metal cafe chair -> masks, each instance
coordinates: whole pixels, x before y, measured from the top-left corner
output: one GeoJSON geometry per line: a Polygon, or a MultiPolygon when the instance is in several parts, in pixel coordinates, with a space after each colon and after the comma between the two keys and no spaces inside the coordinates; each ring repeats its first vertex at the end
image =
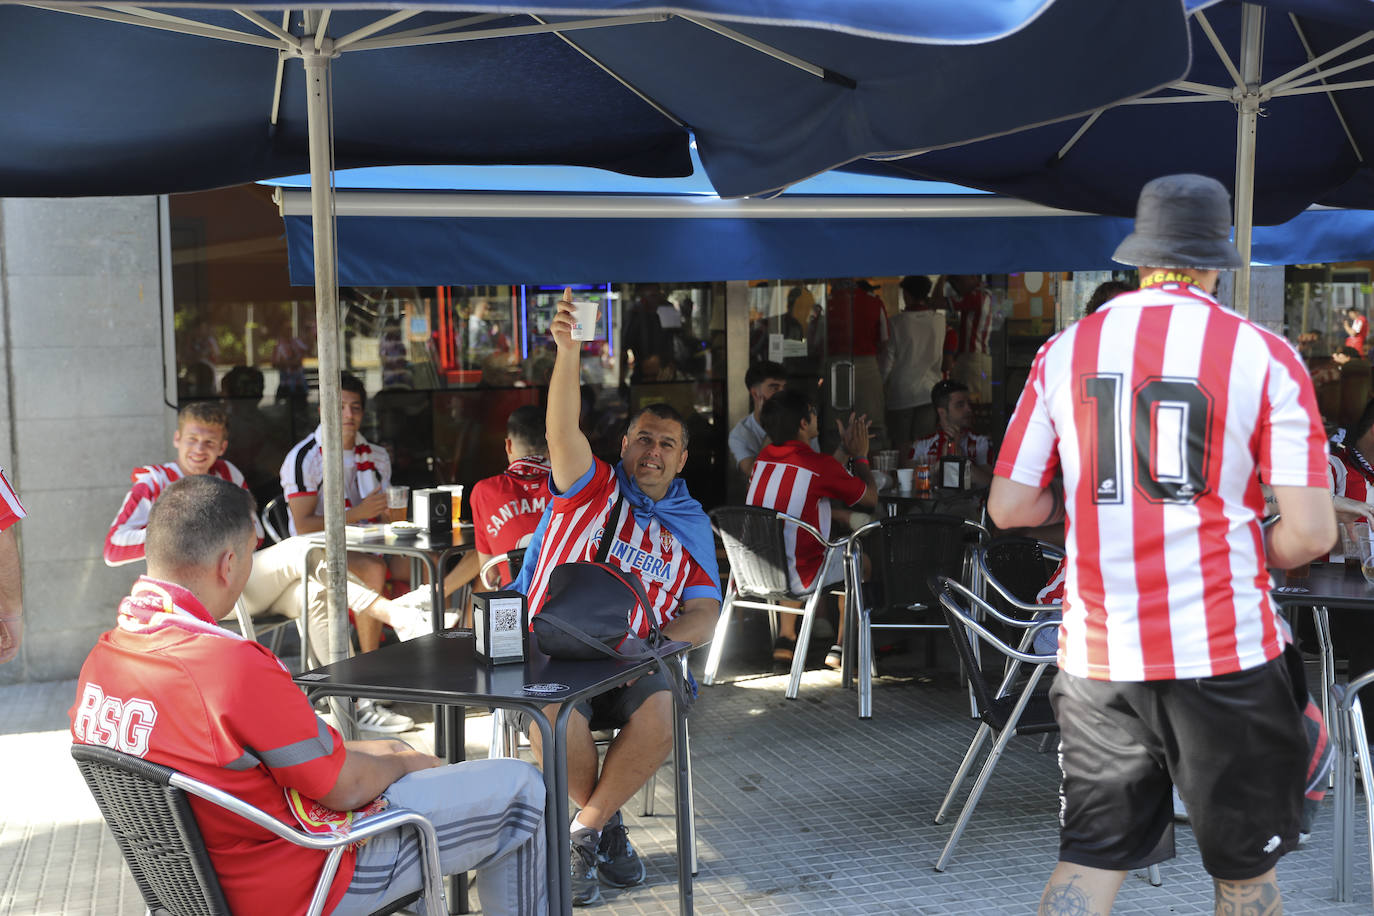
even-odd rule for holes
{"type": "Polygon", "coordinates": [[[791,589],[786,538],[789,526],[795,526],[797,538],[811,537],[824,548],[821,573],[830,567],[833,557],[844,548],[845,539],[830,541],[813,525],[773,509],[749,506],[718,507],[709,513],[713,527],[724,545],[730,568],[730,576],[702,679],[705,685],[714,684],[734,609],[745,608],[769,611],[776,636],[776,613],[787,613],[801,616],[786,698],[795,699],[799,690],[814,618],[827,587],[822,583],[823,575],[819,573],[809,589],[797,592],[791,589]],[[783,601],[801,602],[801,608],[781,603],[783,601]]]}
{"type": "MultiPolygon", "coordinates": [[[[270,649],[276,654],[280,655],[280,644],[283,628],[295,624],[301,636],[304,647],[304,636],[305,616],[304,611],[295,619],[281,614],[263,614],[253,619],[241,597],[235,604],[233,622],[240,633],[249,639],[262,643],[262,637],[271,634],[270,649]]],[[[272,499],[264,506],[260,514],[267,543],[272,544],[279,543],[284,539],[286,506],[283,498],[279,496],[272,499]]],[[[302,670],[307,666],[303,647],[301,660],[302,670]]]]}
{"type": "Polygon", "coordinates": [[[1057,621],[1030,621],[1007,616],[963,586],[946,576],[933,576],[930,585],[943,610],[947,627],[974,692],[981,723],[933,821],[941,825],[989,735],[997,736],[934,869],[944,871],[1008,741],[1015,735],[1043,734],[1059,730],[1047,697],[1035,691],[1045,670],[1056,658],[1052,655],[1037,655],[1028,651],[1037,632],[1059,626],[1057,621]],[[1011,661],[999,686],[994,689],[988,684],[974,650],[970,632],[1011,661]],[[1015,648],[1002,640],[976,618],[983,614],[1023,634],[1015,648]],[[1014,690],[1022,664],[1034,666],[1020,691],[1014,690]]]}
{"type": "Polygon", "coordinates": [[[966,579],[969,568],[969,550],[987,540],[987,530],[975,522],[954,515],[932,514],[884,518],[868,523],[851,534],[846,545],[847,592],[853,597],[846,618],[846,655],[856,643],[859,717],[865,720],[872,717],[872,684],[875,653],[872,631],[945,630],[945,623],[936,615],[937,605],[928,583],[931,575],[954,575],[966,579]],[[861,582],[861,555],[868,555],[872,566],[872,582],[861,582]]]}
{"type": "Polygon", "coordinates": [[[520,547],[507,552],[490,557],[481,567],[478,574],[478,580],[485,589],[494,589],[500,585],[499,568],[502,563],[507,563],[509,567],[509,573],[512,580],[518,575],[521,569],[526,548],[520,547]]]}
{"type": "MultiPolygon", "coordinates": [[[[1374,851],[1374,802],[1370,788],[1374,774],[1359,693],[1374,682],[1374,670],[1351,680],[1345,687],[1333,686],[1330,690],[1333,709],[1337,710],[1333,723],[1333,738],[1336,743],[1334,808],[1333,895],[1338,902],[1350,901],[1353,888],[1355,781],[1354,765],[1358,763],[1359,773],[1363,781],[1366,813],[1366,840],[1369,850],[1374,851]]],[[[1374,892],[1374,865],[1369,879],[1374,892]]]]}
{"type": "Polygon", "coordinates": [[[424,890],[396,901],[374,915],[394,912],[419,900],[423,916],[446,916],[437,838],[433,824],[419,812],[394,806],[352,824],[346,832],[312,835],[289,826],[232,795],[165,766],[103,747],[73,744],[72,755],[124,857],[151,914],[202,914],[206,916],[231,916],[187,796],[191,794],[227,810],[292,843],[328,853],[315,885],[307,916],[319,916],[346,846],[395,829],[413,828],[417,834],[424,890]]]}

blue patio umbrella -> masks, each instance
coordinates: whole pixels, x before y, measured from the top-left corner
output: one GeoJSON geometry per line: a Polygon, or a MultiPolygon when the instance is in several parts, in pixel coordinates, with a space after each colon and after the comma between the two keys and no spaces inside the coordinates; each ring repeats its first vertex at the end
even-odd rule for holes
{"type": "MultiPolygon", "coordinates": [[[[1364,0],[1188,0],[1193,60],[1187,76],[1163,91],[1098,110],[1086,117],[1011,133],[1007,136],[869,166],[875,170],[952,181],[1057,207],[1131,217],[1140,186],[1158,175],[1193,171],[1215,177],[1233,190],[1238,246],[1248,255],[1252,224],[1275,224],[1289,220],[1315,201],[1341,207],[1374,208],[1374,4],[1364,0]]],[[[1237,284],[1237,304],[1248,304],[1248,277],[1243,270],[1237,284]]]]}
{"type": "MultiPolygon", "coordinates": [[[[563,163],[655,176],[686,175],[689,131],[695,133],[711,183],[726,197],[770,191],[855,158],[943,146],[1062,118],[1152,90],[1185,72],[1188,54],[1182,7],[1172,0],[963,0],[556,0],[388,3],[383,0],[227,9],[221,0],[94,6],[57,0],[37,6],[0,0],[0,195],[47,196],[153,193],[200,189],[310,170],[321,378],[338,375],[338,307],[329,175],[335,166],[432,163],[563,163]]],[[[325,458],[324,505],[329,556],[344,555],[338,389],[321,387],[325,458]]],[[[329,563],[333,623],[342,622],[345,564],[329,563]]],[[[331,625],[330,657],[345,654],[345,630],[331,625]]]]}

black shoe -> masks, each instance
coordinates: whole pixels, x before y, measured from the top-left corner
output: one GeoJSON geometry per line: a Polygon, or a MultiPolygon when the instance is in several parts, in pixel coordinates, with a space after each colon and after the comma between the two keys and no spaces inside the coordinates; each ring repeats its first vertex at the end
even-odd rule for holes
{"type": "Polygon", "coordinates": [[[572,905],[576,907],[585,906],[600,902],[601,896],[598,879],[597,833],[589,828],[584,828],[571,833],[571,883],[572,905]]]}
{"type": "Polygon", "coordinates": [[[622,815],[618,812],[603,826],[597,848],[598,871],[601,883],[614,887],[629,887],[641,884],[645,877],[645,866],[628,841],[627,831],[623,824],[622,815]]]}

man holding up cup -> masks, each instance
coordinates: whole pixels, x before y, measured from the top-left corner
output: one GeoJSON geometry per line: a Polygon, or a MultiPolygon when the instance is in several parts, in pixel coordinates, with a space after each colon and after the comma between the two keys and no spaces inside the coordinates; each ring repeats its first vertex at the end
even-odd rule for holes
{"type": "MultiPolygon", "coordinates": [[[[579,378],[582,339],[591,339],[594,318],[572,301],[571,289],[566,289],[550,329],[558,350],[547,397],[546,434],[550,467],[549,504],[531,540],[514,588],[527,595],[531,617],[542,609],[552,570],[562,563],[591,560],[607,539],[606,561],[640,578],[659,627],[667,638],[700,645],[712,637],[721,605],[713,532],[706,514],[677,476],[687,461],[688,429],[676,409],[664,404],[650,404],[632,415],[621,448],[621,461],[613,467],[595,456],[579,425],[580,401],[579,378]]],[[[582,807],[570,825],[573,905],[585,906],[601,899],[600,884],[626,888],[643,882],[646,869],[629,842],[619,809],[652,777],[673,747],[673,705],[667,677],[678,677],[676,670],[662,670],[576,706],[567,723],[567,765],[569,794],[582,807]],[[601,766],[589,722],[598,728],[620,727],[601,766]]],[[[632,623],[640,638],[649,635],[649,621],[639,614],[632,623]]],[[[538,730],[530,735],[538,753],[538,730]]]]}

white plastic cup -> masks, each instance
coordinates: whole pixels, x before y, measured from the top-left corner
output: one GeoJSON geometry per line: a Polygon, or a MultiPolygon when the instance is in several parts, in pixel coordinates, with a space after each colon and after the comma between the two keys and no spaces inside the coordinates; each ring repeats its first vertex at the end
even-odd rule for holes
{"type": "Polygon", "coordinates": [[[587,341],[595,339],[595,333],[598,310],[596,302],[588,300],[573,300],[573,325],[571,333],[571,339],[579,341],[587,341]]]}
{"type": "Polygon", "coordinates": [[[915,468],[898,468],[896,473],[900,490],[904,492],[910,491],[914,488],[915,468]]]}
{"type": "Polygon", "coordinates": [[[386,490],[387,504],[389,509],[404,509],[408,506],[409,488],[405,486],[388,486],[386,490]]]}

